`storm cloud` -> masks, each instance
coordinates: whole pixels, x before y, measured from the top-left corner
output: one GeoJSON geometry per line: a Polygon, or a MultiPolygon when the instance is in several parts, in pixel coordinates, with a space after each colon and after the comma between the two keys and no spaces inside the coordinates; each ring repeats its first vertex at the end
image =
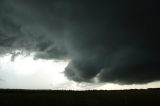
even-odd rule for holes
{"type": "Polygon", "coordinates": [[[100,82],[109,82],[123,84],[137,84],[150,82],[160,80],[160,72],[159,39],[159,31],[160,17],[158,4],[156,0],[147,0],[143,1],[133,0],[111,0],[99,1],[91,0],[93,1],[82,0],[78,1],[74,0],[34,0],[30,1],[20,0],[0,0],[0,54],[3,55],[7,53],[12,53],[13,55],[12,61],[16,55],[15,50],[27,51],[36,53],[35,56],[36,59],[58,59],[62,60],[67,59],[71,61],[63,73],[70,79],[79,82],[90,82],[94,83],[95,77],[100,82]]]}

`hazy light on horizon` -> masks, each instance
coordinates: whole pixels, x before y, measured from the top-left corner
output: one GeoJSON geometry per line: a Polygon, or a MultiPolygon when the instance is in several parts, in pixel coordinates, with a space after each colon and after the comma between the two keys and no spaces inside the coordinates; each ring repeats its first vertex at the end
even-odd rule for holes
{"type": "Polygon", "coordinates": [[[34,59],[33,54],[29,56],[25,56],[21,55],[16,56],[15,60],[13,61],[11,61],[11,54],[9,54],[2,57],[0,57],[0,68],[1,76],[4,81],[4,83],[2,81],[1,87],[3,87],[3,83],[5,86],[7,84],[8,87],[19,88],[36,88],[36,85],[38,90],[39,86],[41,88],[49,88],[50,85],[58,85],[67,81],[67,78],[65,78],[63,72],[68,63],[67,61],[46,60],[39,59],[37,60],[34,59]],[[50,84],[46,86],[49,82],[50,84]]]}

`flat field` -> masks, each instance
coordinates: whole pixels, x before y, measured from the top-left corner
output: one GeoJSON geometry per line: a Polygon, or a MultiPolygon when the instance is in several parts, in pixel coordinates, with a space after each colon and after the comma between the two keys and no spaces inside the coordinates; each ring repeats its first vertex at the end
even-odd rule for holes
{"type": "Polygon", "coordinates": [[[105,90],[96,91],[98,90],[88,91],[69,91],[41,90],[13,90],[1,89],[0,92],[0,106],[160,106],[160,89],[137,90],[115,90],[107,91],[109,90],[103,91],[105,90]]]}

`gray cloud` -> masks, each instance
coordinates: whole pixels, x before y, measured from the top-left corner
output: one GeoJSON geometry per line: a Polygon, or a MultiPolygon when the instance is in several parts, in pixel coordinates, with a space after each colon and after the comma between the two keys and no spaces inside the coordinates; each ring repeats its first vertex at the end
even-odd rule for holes
{"type": "MultiPolygon", "coordinates": [[[[53,31],[52,33],[52,29],[49,29],[50,25],[49,26],[49,21],[45,21],[44,19],[45,11],[42,9],[45,8],[45,4],[44,7],[40,6],[43,5],[40,3],[37,5],[34,4],[34,0],[33,2],[24,2],[16,0],[11,1],[7,0],[4,0],[1,4],[0,21],[1,25],[0,26],[0,42],[1,54],[10,53],[14,51],[15,50],[23,50],[33,52],[37,52],[35,58],[42,58],[47,59],[58,58],[58,59],[66,57],[66,53],[60,46],[60,45],[55,44],[55,34],[57,34],[58,33],[53,31]],[[38,6],[35,9],[34,6],[38,6]]],[[[49,19],[48,15],[47,17],[46,15],[46,20],[49,19]]]]}
{"type": "Polygon", "coordinates": [[[0,15],[0,53],[4,54],[18,49],[22,50],[24,49],[31,52],[36,52],[35,58],[52,59],[70,59],[71,61],[65,70],[65,74],[69,79],[80,82],[94,82],[94,78],[98,78],[99,82],[111,82],[123,84],[141,83],[145,83],[158,80],[160,79],[159,56],[159,38],[158,40],[159,31],[158,27],[159,23],[159,11],[158,2],[146,0],[144,3],[136,0],[109,1],[98,2],[93,0],[92,2],[84,0],[79,1],[51,0],[44,1],[44,0],[23,1],[15,0],[11,1],[7,0],[3,0],[0,6],[1,10],[0,15]]]}

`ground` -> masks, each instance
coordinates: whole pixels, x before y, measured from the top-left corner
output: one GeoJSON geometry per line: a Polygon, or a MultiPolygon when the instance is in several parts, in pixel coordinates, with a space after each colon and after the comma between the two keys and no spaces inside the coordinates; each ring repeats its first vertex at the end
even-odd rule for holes
{"type": "Polygon", "coordinates": [[[66,91],[38,90],[11,90],[1,89],[0,92],[0,106],[147,106],[160,106],[160,89],[137,90],[124,90],[100,91],[92,90],[94,91],[66,91]]]}

